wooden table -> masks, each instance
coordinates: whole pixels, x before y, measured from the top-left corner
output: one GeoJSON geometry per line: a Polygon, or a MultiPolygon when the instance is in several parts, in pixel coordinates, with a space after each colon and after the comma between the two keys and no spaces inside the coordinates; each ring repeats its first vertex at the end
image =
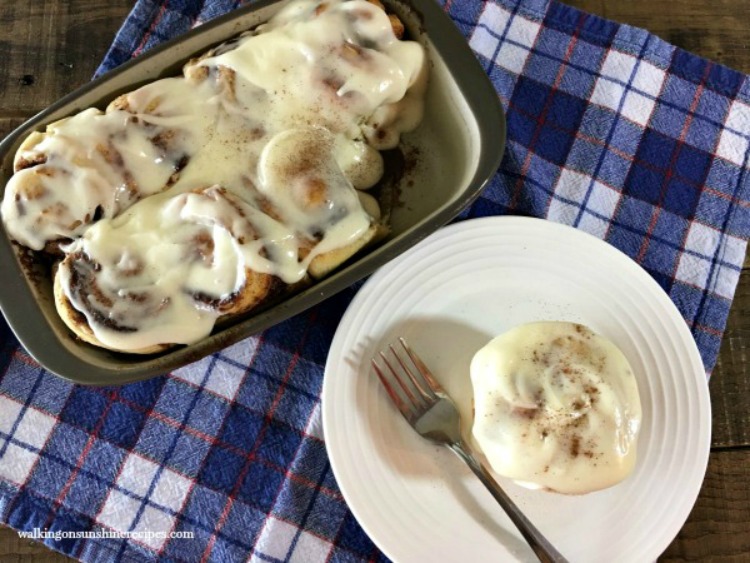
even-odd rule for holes
{"type": "MultiPolygon", "coordinates": [[[[713,409],[713,433],[712,450],[707,473],[699,499],[682,531],[662,557],[664,561],[720,560],[750,560],[750,371],[747,360],[750,355],[750,264],[748,260],[741,277],[719,359],[710,384],[713,409]]],[[[133,4],[133,0],[47,0],[21,1],[3,0],[0,4],[0,131],[0,138],[23,121],[55,100],[89,80],[120,25],[133,4]]],[[[747,23],[750,19],[750,0],[569,0],[570,4],[611,19],[647,28],[673,44],[750,74],[750,52],[747,23]]],[[[15,531],[0,527],[0,561],[63,561],[67,558],[28,540],[19,540],[15,531]]]]}

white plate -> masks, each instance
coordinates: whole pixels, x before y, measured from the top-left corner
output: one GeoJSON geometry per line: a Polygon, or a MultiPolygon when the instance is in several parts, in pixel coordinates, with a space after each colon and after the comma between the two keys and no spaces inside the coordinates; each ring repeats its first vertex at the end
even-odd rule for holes
{"type": "Polygon", "coordinates": [[[695,343],[675,306],[646,272],[612,246],[570,227],[536,219],[513,217],[494,217],[463,222],[442,229],[377,272],[356,295],[337,330],[326,365],[322,399],[324,436],[336,479],[354,515],[385,555],[398,562],[536,560],[518,532],[473,475],[450,451],[422,440],[398,414],[369,368],[369,359],[398,335],[404,335],[466,411],[471,395],[467,369],[473,353],[493,336],[521,323],[539,320],[564,320],[582,322],[617,343],[635,370],[644,410],[637,466],[630,478],[610,489],[577,497],[522,489],[506,479],[499,479],[508,492],[558,549],[572,561],[655,561],[684,524],[699,492],[709,455],[711,415],[706,377],[695,343]]]}

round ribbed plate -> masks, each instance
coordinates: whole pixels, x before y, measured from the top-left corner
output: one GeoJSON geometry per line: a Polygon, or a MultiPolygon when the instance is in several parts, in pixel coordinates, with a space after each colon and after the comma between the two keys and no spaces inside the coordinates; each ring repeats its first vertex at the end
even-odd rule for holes
{"type": "Polygon", "coordinates": [[[583,323],[617,343],[629,360],[637,376],[644,414],[636,470],[627,480],[609,489],[577,497],[524,489],[505,479],[498,479],[535,524],[572,561],[654,561],[682,527],[698,494],[707,464],[710,442],[710,405],[705,375],[696,345],[675,306],[647,273],[612,246],[572,228],[532,218],[496,217],[463,222],[442,229],[377,272],[356,295],[337,330],[327,361],[322,399],[324,435],[336,479],[355,517],[382,551],[396,562],[536,560],[518,532],[466,467],[450,451],[422,440],[396,411],[368,365],[371,357],[399,335],[405,337],[464,410],[470,413],[471,392],[467,366],[475,351],[492,337],[516,325],[537,320],[565,320],[583,323]]]}

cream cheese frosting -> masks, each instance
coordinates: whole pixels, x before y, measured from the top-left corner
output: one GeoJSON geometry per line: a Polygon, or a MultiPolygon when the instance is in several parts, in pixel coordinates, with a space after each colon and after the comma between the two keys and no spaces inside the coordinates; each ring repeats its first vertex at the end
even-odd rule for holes
{"type": "Polygon", "coordinates": [[[157,343],[191,343],[209,334],[222,309],[211,306],[242,290],[248,269],[275,277],[290,286],[305,278],[309,264],[318,256],[351,245],[371,231],[379,213],[376,200],[357,189],[370,189],[384,173],[380,150],[396,147],[401,134],[416,127],[421,118],[426,75],[425,53],[419,43],[397,39],[387,13],[365,0],[293,0],[267,23],[186,64],[182,76],[155,81],[115,100],[104,112],[92,108],[50,125],[45,133],[34,133],[17,152],[16,172],[7,184],[1,210],[6,231],[19,243],[37,251],[56,244],[66,255],[57,272],[65,297],[84,315],[98,340],[115,349],[131,350],[157,343]],[[99,300],[72,287],[84,273],[94,278],[99,300]],[[202,241],[201,259],[185,259],[195,254],[196,240],[202,241]],[[139,264],[137,276],[127,264],[139,264]],[[132,299],[136,287],[140,305],[132,299]]]}
{"type": "Polygon", "coordinates": [[[579,324],[563,322],[539,322],[519,326],[493,339],[475,354],[470,366],[475,412],[472,433],[494,472],[534,488],[544,488],[562,493],[581,494],[609,487],[623,480],[634,469],[638,436],[641,420],[641,407],[637,384],[631,367],[622,352],[610,341],[579,324]]]}

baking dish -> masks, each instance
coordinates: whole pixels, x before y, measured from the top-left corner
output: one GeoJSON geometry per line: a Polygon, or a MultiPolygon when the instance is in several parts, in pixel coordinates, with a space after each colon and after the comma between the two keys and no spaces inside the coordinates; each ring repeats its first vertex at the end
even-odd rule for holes
{"type": "MultiPolygon", "coordinates": [[[[386,3],[405,23],[410,37],[425,45],[431,65],[424,120],[416,131],[404,136],[405,151],[417,156],[401,179],[400,203],[391,213],[391,235],[378,246],[355,258],[330,276],[299,293],[246,319],[216,329],[210,336],[194,344],[173,349],[150,357],[106,351],[83,343],[70,333],[55,311],[50,274],[28,258],[27,252],[12,244],[5,233],[0,239],[0,259],[3,265],[3,283],[0,287],[0,308],[17,337],[29,353],[49,371],[78,383],[100,385],[122,384],[166,373],[239,341],[308,308],[361,279],[449,221],[474,200],[498,168],[505,144],[505,123],[502,109],[491,83],[458,30],[434,0],[395,1],[386,3]]],[[[22,140],[33,130],[43,130],[46,124],[92,106],[103,108],[117,96],[158,78],[177,75],[187,60],[269,19],[287,2],[266,0],[248,6],[207,23],[180,37],[159,46],[68,95],[22,125],[0,143],[0,186],[4,187],[12,173],[13,157],[22,140]]]]}

